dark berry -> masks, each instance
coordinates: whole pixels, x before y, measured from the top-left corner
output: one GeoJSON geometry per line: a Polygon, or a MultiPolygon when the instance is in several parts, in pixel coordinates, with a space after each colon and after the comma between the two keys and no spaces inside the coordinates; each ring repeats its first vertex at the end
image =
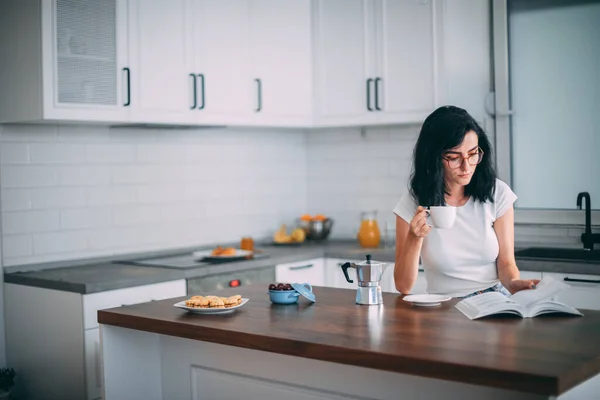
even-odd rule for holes
{"type": "Polygon", "coordinates": [[[285,284],[284,289],[285,290],[293,290],[292,286],[288,283],[289,284],[285,284]]]}
{"type": "Polygon", "coordinates": [[[272,284],[269,285],[269,290],[276,290],[277,286],[276,285],[272,283],[272,284]]]}

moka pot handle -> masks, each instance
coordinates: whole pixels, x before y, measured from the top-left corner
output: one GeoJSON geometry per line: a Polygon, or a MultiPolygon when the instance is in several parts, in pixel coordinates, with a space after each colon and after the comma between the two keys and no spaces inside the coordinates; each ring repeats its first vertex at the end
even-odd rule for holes
{"type": "Polygon", "coordinates": [[[345,262],[341,267],[347,281],[347,282],[352,283],[353,283],[353,280],[351,280],[348,274],[348,268],[354,268],[355,266],[355,265],[349,262],[345,262]]]}

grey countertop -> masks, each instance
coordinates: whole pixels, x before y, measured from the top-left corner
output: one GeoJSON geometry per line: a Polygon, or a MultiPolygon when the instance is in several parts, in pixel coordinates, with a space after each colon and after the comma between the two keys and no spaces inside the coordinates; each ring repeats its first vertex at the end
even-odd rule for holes
{"type": "MultiPolygon", "coordinates": [[[[6,283],[11,283],[86,294],[181,279],[194,278],[217,274],[264,267],[322,257],[352,260],[363,259],[366,254],[371,254],[374,260],[394,262],[394,250],[381,248],[371,249],[363,249],[354,241],[328,241],[321,244],[308,243],[298,246],[256,246],[267,253],[269,257],[253,260],[225,263],[178,270],[172,269],[132,265],[125,263],[116,263],[109,260],[90,260],[61,267],[59,263],[22,266],[20,272],[5,271],[4,279],[6,283]]],[[[600,264],[587,262],[567,262],[559,260],[537,260],[518,258],[517,263],[522,271],[534,271],[600,275],[600,264]]],[[[134,256],[122,256],[115,259],[143,258],[147,255],[139,254],[134,256]]],[[[155,252],[150,255],[174,254],[174,250],[167,252],[155,252]]]]}

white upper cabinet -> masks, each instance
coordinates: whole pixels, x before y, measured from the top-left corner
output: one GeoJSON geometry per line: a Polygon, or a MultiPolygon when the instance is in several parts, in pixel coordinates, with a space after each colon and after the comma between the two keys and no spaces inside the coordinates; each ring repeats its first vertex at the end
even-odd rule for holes
{"type": "Polygon", "coordinates": [[[372,61],[367,57],[368,43],[368,2],[363,0],[322,0],[317,3],[315,26],[315,55],[316,112],[317,124],[333,125],[340,124],[362,124],[373,106],[373,102],[370,96],[373,92],[373,79],[369,78],[368,65],[372,61]]]}
{"type": "Polygon", "coordinates": [[[433,25],[440,11],[441,2],[432,0],[319,0],[318,5],[315,36],[316,44],[316,68],[318,93],[317,104],[317,125],[361,125],[421,122],[436,107],[436,91],[439,85],[437,63],[440,44],[434,39],[442,27],[433,25]]]}
{"type": "Polygon", "coordinates": [[[396,123],[421,121],[436,107],[436,94],[438,79],[436,72],[436,48],[434,17],[437,12],[436,8],[440,3],[433,0],[382,0],[376,2],[377,34],[377,64],[375,82],[375,107],[380,121],[384,123],[392,122],[396,123]]]}
{"type": "Polygon", "coordinates": [[[192,30],[188,21],[191,7],[188,0],[129,0],[129,72],[126,77],[130,79],[131,107],[132,122],[149,123],[175,123],[188,124],[194,122],[194,85],[197,81],[193,65],[192,42],[192,30]]]}
{"type": "Polygon", "coordinates": [[[127,65],[127,0],[89,0],[85,1],[67,0],[29,1],[5,0],[0,3],[0,58],[3,64],[0,70],[0,85],[3,94],[0,98],[0,122],[26,122],[48,120],[65,120],[101,122],[125,122],[129,120],[129,111],[124,69],[127,65]]]}
{"type": "Polygon", "coordinates": [[[250,76],[250,67],[248,59],[249,11],[250,4],[248,0],[208,1],[193,1],[191,12],[193,29],[192,34],[194,53],[194,69],[196,76],[197,105],[195,114],[197,123],[234,124],[244,124],[253,113],[256,106],[254,90],[250,76]]]}
{"type": "Polygon", "coordinates": [[[261,125],[294,126],[309,126],[312,113],[312,52],[311,29],[311,1],[250,0],[250,17],[249,54],[253,99],[254,124],[261,125]]]}
{"type": "MultiPolygon", "coordinates": [[[[0,57],[3,61],[0,83],[4,96],[0,97],[0,122],[40,121],[44,120],[183,125],[218,125],[295,127],[359,126],[421,122],[444,98],[448,83],[442,79],[444,46],[449,45],[454,53],[469,45],[455,38],[453,43],[443,43],[447,7],[442,0],[130,0],[2,0],[0,4],[0,57]]],[[[470,22],[466,13],[453,13],[449,25],[462,26],[470,22]]]]}

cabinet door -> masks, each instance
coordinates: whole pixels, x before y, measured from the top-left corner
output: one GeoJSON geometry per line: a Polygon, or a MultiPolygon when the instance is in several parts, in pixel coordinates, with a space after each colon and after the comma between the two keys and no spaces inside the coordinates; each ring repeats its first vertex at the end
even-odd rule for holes
{"type": "Polygon", "coordinates": [[[97,315],[98,310],[99,310],[152,301],[167,299],[186,295],[187,291],[186,283],[185,279],[172,281],[113,290],[83,295],[83,319],[84,329],[98,328],[97,315]]]}
{"type": "Polygon", "coordinates": [[[325,282],[324,259],[320,258],[292,263],[282,264],[276,265],[276,278],[277,282],[288,283],[307,283],[318,286],[324,286],[325,282]]]}
{"type": "Polygon", "coordinates": [[[103,383],[101,351],[100,346],[99,328],[89,329],[84,331],[85,357],[86,383],[88,400],[102,399],[102,387],[103,383]]]}
{"type": "Polygon", "coordinates": [[[369,99],[369,94],[373,95],[373,82],[369,80],[370,86],[367,86],[369,76],[367,70],[370,57],[368,57],[368,18],[370,14],[368,8],[371,2],[363,0],[322,0],[318,2],[315,47],[316,68],[315,75],[318,124],[324,125],[333,124],[344,124],[349,125],[363,122],[373,108],[373,99],[369,99]]]}
{"type": "Polygon", "coordinates": [[[352,268],[347,270],[349,277],[354,283],[351,283],[347,281],[341,267],[345,262],[357,263],[363,260],[349,260],[333,258],[327,258],[325,262],[326,280],[326,285],[330,287],[353,289],[357,290],[358,286],[356,278],[356,270],[352,268]]]}
{"type": "Polygon", "coordinates": [[[132,114],[132,122],[172,123],[191,123],[195,117],[193,89],[193,58],[191,52],[190,5],[188,0],[129,0],[129,45],[131,96],[129,100],[132,114]]]}
{"type": "Polygon", "coordinates": [[[380,30],[377,34],[377,50],[379,65],[375,84],[376,100],[375,106],[378,111],[378,118],[387,123],[420,122],[435,108],[435,88],[436,80],[435,71],[434,14],[434,0],[407,0],[403,1],[379,0],[376,4],[380,30]]]}
{"type": "Polygon", "coordinates": [[[43,24],[42,46],[43,62],[43,87],[44,119],[54,119],[117,122],[125,122],[129,120],[129,109],[126,105],[127,95],[122,69],[127,66],[127,2],[123,0],[90,0],[83,2],[68,0],[42,1],[42,16],[49,23],[43,24]]]}
{"type": "Polygon", "coordinates": [[[398,293],[395,288],[394,275],[394,263],[389,263],[383,273],[381,282],[382,292],[393,292],[398,293]]]}
{"type": "Polygon", "coordinates": [[[310,121],[312,106],[312,89],[311,2],[306,0],[294,1],[268,0],[250,0],[250,45],[251,73],[255,118],[260,124],[275,125],[307,125],[310,121]]]}
{"type": "Polygon", "coordinates": [[[570,285],[569,289],[562,292],[556,298],[557,301],[562,302],[568,305],[579,309],[600,310],[600,275],[565,274],[543,272],[543,277],[550,276],[557,280],[562,281],[570,285]]]}
{"type": "Polygon", "coordinates": [[[238,0],[218,1],[204,0],[192,2],[191,10],[193,31],[194,69],[196,74],[197,96],[198,100],[196,110],[198,121],[222,124],[244,123],[253,112],[255,105],[248,55],[248,39],[250,6],[249,0],[238,0]]]}

